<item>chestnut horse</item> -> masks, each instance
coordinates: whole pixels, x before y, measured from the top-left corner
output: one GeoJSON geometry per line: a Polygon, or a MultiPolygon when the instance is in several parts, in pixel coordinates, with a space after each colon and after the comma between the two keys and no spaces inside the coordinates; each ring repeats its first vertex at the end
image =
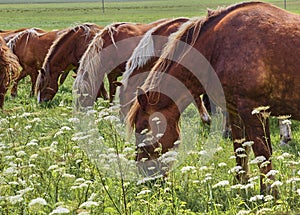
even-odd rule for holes
{"type": "MultiPolygon", "coordinates": [[[[202,95],[205,91],[215,104],[227,109],[231,126],[237,165],[242,168],[236,178],[242,182],[247,182],[248,174],[248,150],[251,144],[243,144],[242,140],[253,141],[252,149],[259,162],[259,166],[261,173],[261,192],[269,192],[271,186],[263,180],[266,174],[273,168],[271,159],[272,151],[269,127],[268,115],[291,115],[293,119],[300,120],[300,97],[299,93],[300,89],[300,39],[300,16],[285,11],[268,3],[256,2],[248,2],[235,5],[216,11],[210,11],[205,19],[196,20],[180,32],[167,45],[160,59],[153,68],[144,85],[138,91],[137,99],[128,114],[128,124],[139,133],[145,129],[155,128],[152,118],[158,113],[165,118],[165,133],[158,139],[164,153],[172,149],[180,136],[178,123],[180,115],[179,105],[184,100],[186,106],[192,99],[188,98],[186,92],[177,90],[171,96],[161,92],[166,88],[166,82],[170,84],[171,77],[184,85],[194,94],[202,95]],[[259,111],[265,108],[254,109],[261,106],[270,107],[261,114],[259,111]],[[185,47],[179,44],[180,39],[186,41],[185,47]],[[222,90],[225,96],[225,103],[221,98],[222,90]],[[178,63],[169,61],[175,56],[178,63]],[[246,156],[238,156],[243,150],[246,156]],[[191,48],[185,48],[188,43],[191,48]]],[[[155,145],[150,148],[139,148],[138,159],[146,158],[155,159],[155,145]]],[[[142,133],[137,141],[143,140],[146,136],[142,133]]],[[[151,134],[156,135],[157,131],[153,129],[151,134]]],[[[274,179],[274,175],[270,174],[269,179],[274,179]]]]}
{"type": "Polygon", "coordinates": [[[17,56],[16,57],[8,47],[2,37],[0,37],[0,108],[3,108],[5,94],[10,84],[14,82],[18,77],[20,73],[21,69],[21,65],[19,63],[17,56]]]}
{"type": "MultiPolygon", "coordinates": [[[[48,101],[53,99],[58,90],[58,82],[63,83],[68,74],[70,70],[78,68],[80,59],[87,48],[90,42],[93,38],[103,27],[90,23],[83,23],[85,24],[80,24],[73,27],[69,28],[54,41],[50,48],[48,53],[45,58],[42,68],[38,76],[36,87],[36,91],[38,102],[48,101]]],[[[102,90],[101,90],[103,97],[107,97],[105,89],[102,86],[102,90]]]]}
{"type": "Polygon", "coordinates": [[[27,29],[16,34],[13,38],[9,40],[8,45],[13,52],[19,59],[21,65],[23,69],[20,75],[16,81],[12,89],[11,90],[11,94],[13,97],[17,96],[17,86],[19,81],[28,75],[30,76],[31,80],[31,91],[30,95],[33,96],[36,82],[38,74],[38,70],[40,70],[42,66],[45,57],[51,45],[58,35],[64,31],[56,30],[48,32],[40,29],[32,28],[31,29],[27,29]]]}
{"type": "MultiPolygon", "coordinates": [[[[106,73],[109,83],[109,96],[110,102],[112,102],[116,91],[116,87],[114,83],[117,79],[117,77],[121,76],[125,69],[125,64],[142,37],[148,30],[168,20],[167,19],[163,19],[147,24],[125,23],[114,23],[105,27],[100,33],[96,34],[80,61],[80,67],[79,65],[77,76],[74,83],[74,88],[77,93],[81,95],[87,94],[91,97],[85,99],[85,101],[80,105],[87,106],[92,106],[96,98],[96,96],[100,86],[103,82],[106,73]]],[[[77,103],[81,100],[77,98],[77,103]]]]}

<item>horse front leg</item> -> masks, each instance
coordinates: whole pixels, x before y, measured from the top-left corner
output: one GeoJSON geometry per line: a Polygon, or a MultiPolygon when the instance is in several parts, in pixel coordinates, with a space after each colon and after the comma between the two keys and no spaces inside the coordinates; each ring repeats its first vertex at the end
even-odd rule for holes
{"type": "Polygon", "coordinates": [[[195,99],[194,100],[196,104],[195,104],[197,108],[200,115],[200,117],[203,123],[206,124],[210,125],[211,121],[211,118],[203,102],[202,101],[201,97],[197,96],[193,98],[195,99]]]}
{"type": "Polygon", "coordinates": [[[22,71],[18,78],[15,80],[11,89],[11,95],[12,97],[16,97],[18,95],[18,91],[17,93],[18,90],[17,87],[18,89],[18,84],[20,80],[21,80],[25,77],[27,76],[27,72],[24,70],[22,70],[22,71]]]}
{"type": "Polygon", "coordinates": [[[117,69],[112,71],[111,71],[107,76],[109,83],[109,99],[110,103],[112,103],[114,99],[116,92],[116,86],[114,82],[118,81],[117,80],[117,77],[121,75],[121,74],[117,69]]]}

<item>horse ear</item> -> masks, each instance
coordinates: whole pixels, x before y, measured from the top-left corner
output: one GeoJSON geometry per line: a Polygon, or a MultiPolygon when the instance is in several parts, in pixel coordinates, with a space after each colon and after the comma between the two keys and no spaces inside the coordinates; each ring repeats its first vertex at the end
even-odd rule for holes
{"type": "Polygon", "coordinates": [[[140,88],[138,88],[137,91],[137,99],[142,109],[142,110],[146,110],[146,106],[147,107],[149,103],[149,99],[148,96],[144,90],[140,88]]]}
{"type": "Polygon", "coordinates": [[[124,84],[121,82],[117,81],[113,81],[113,84],[117,87],[122,86],[124,84]]]}

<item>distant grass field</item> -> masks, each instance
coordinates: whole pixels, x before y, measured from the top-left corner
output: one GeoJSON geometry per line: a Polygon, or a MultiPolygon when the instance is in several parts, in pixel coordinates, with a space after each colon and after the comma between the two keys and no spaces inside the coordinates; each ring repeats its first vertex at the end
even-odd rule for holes
{"type": "MultiPolygon", "coordinates": [[[[212,215],[255,214],[259,215],[300,214],[300,124],[294,120],[292,125],[293,139],[289,146],[279,146],[279,137],[277,119],[271,118],[271,135],[273,146],[273,157],[276,180],[272,185],[277,186],[280,192],[280,199],[274,199],[272,195],[259,196],[259,170],[251,153],[251,171],[249,183],[244,185],[234,183],[235,163],[232,141],[227,139],[218,140],[215,154],[209,159],[204,159],[207,152],[204,142],[217,141],[209,135],[209,129],[199,122],[197,111],[190,106],[184,113],[182,119],[182,138],[183,142],[180,161],[164,182],[158,181],[151,183],[137,183],[137,180],[123,180],[118,172],[130,172],[130,166],[123,166],[126,161],[133,162],[135,155],[134,139],[125,139],[124,125],[119,122],[117,108],[109,106],[107,102],[102,100],[97,101],[94,112],[89,113],[96,118],[96,137],[90,142],[84,140],[94,133],[81,133],[76,127],[77,119],[73,114],[73,103],[72,86],[74,79],[69,76],[51,103],[38,105],[35,97],[29,98],[30,84],[28,77],[19,83],[19,96],[14,99],[7,92],[4,109],[0,114],[0,215],[38,214],[123,215],[170,215],[196,215],[203,214],[212,215]],[[101,169],[100,158],[112,165],[101,169]],[[103,145],[109,147],[106,151],[100,150],[103,145]],[[95,148],[88,148],[91,142],[95,144],[95,148]],[[118,167],[121,157],[125,162],[118,167]],[[116,157],[116,151],[120,152],[120,157],[116,157]],[[98,155],[93,160],[90,155],[98,155]],[[194,148],[188,148],[190,143],[194,148]]],[[[94,2],[26,4],[17,4],[20,0],[14,0],[14,4],[0,4],[0,30],[17,29],[23,27],[38,27],[48,30],[66,28],[76,23],[91,22],[104,25],[119,21],[148,22],[163,18],[185,16],[189,17],[206,15],[207,8],[215,9],[219,6],[226,6],[237,1],[229,0],[174,0],[105,2],[105,13],[102,13],[101,2],[94,2]]],[[[300,0],[287,0],[287,10],[300,14],[300,0]]],[[[284,1],[268,0],[281,8],[284,1]]]]}
{"type": "MultiPolygon", "coordinates": [[[[224,6],[238,2],[235,0],[222,0],[218,1],[196,0],[183,1],[166,0],[161,1],[113,2],[105,2],[105,11],[103,14],[101,1],[96,2],[66,3],[23,4],[0,4],[0,12],[2,21],[0,23],[0,29],[14,29],[24,27],[37,27],[47,29],[65,28],[75,23],[92,22],[103,25],[119,21],[142,22],[148,22],[163,18],[184,16],[188,17],[201,16],[206,13],[207,8],[215,9],[219,6],[224,6]]],[[[288,1],[287,9],[291,11],[296,12],[300,11],[300,4],[298,0],[288,1]]],[[[267,2],[271,2],[283,8],[283,1],[274,0],[270,0],[267,2]]]]}

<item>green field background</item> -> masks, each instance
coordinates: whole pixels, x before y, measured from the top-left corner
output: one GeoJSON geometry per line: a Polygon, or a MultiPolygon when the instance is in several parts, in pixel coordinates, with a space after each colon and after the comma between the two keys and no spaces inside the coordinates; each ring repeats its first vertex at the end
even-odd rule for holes
{"type": "MultiPolygon", "coordinates": [[[[105,2],[105,10],[103,14],[101,1],[95,2],[88,2],[66,3],[67,1],[63,3],[23,4],[0,4],[0,12],[1,16],[0,29],[4,30],[9,29],[14,29],[24,27],[37,27],[45,29],[52,29],[69,27],[75,23],[93,22],[101,25],[105,25],[110,23],[119,21],[140,22],[150,22],[161,18],[185,16],[186,17],[201,16],[205,14],[208,8],[215,9],[220,6],[226,6],[238,2],[234,0],[220,0],[216,1],[200,0],[191,0],[187,1],[181,0],[157,0],[155,1],[135,1],[105,2]]],[[[293,0],[287,2],[287,9],[293,12],[300,12],[300,1],[293,0]]],[[[269,0],[269,2],[273,3],[279,7],[283,7],[283,1],[269,0]]],[[[19,1],[15,0],[14,3],[19,1]]]]}

